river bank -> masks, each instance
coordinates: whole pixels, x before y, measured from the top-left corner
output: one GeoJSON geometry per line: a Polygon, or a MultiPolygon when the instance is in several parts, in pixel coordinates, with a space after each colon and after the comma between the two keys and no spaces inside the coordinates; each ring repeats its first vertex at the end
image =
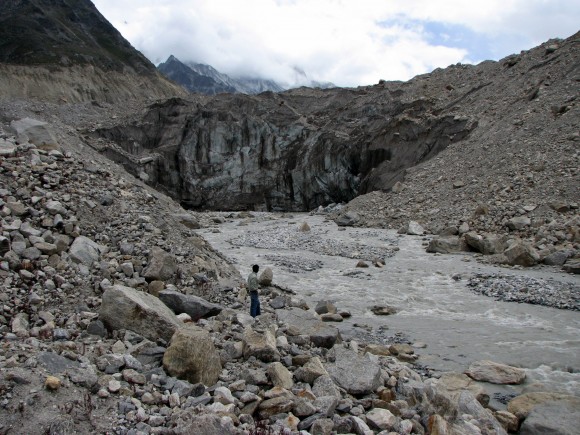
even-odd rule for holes
{"type": "MultiPolygon", "coordinates": [[[[342,334],[348,337],[372,339],[381,342],[405,341],[417,344],[418,364],[429,372],[464,371],[472,361],[487,359],[527,369],[529,385],[539,381],[550,389],[576,394],[580,383],[580,339],[580,317],[578,310],[579,281],[577,276],[563,273],[554,268],[542,266],[533,269],[505,268],[479,263],[474,254],[442,255],[425,253],[426,237],[398,235],[392,230],[353,228],[340,228],[320,215],[296,214],[287,216],[256,213],[253,217],[239,219],[227,214],[224,223],[199,231],[213,247],[224,254],[245,276],[254,262],[273,269],[275,283],[293,289],[313,307],[321,300],[331,300],[341,310],[349,311],[352,316],[337,324],[342,334]],[[568,306],[573,309],[560,309],[529,303],[505,302],[517,295],[521,300],[522,288],[534,289],[529,296],[546,293],[543,299],[546,305],[568,306]],[[513,284],[500,296],[489,297],[481,294],[502,282],[513,284]],[[376,316],[370,309],[377,305],[395,307],[397,314],[389,316],[376,316]],[[373,266],[373,260],[384,260],[384,267],[373,266]],[[356,267],[359,260],[365,261],[369,267],[356,267]],[[299,231],[304,222],[311,231],[299,231]]],[[[523,387],[501,387],[496,390],[497,395],[519,393],[523,387]]]]}

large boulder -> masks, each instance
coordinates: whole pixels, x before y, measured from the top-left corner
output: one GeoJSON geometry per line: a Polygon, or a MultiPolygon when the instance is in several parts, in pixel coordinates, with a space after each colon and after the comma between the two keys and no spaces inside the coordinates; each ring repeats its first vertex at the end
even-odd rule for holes
{"type": "Polygon", "coordinates": [[[16,152],[16,145],[13,143],[0,138],[0,157],[9,157],[13,156],[16,152]]]}
{"type": "Polygon", "coordinates": [[[360,217],[356,212],[352,212],[348,212],[342,213],[335,219],[335,223],[339,226],[352,226],[356,224],[360,219],[360,217]]]}
{"type": "Polygon", "coordinates": [[[522,384],[526,377],[525,370],[487,360],[482,360],[471,364],[465,374],[474,380],[497,384],[522,384]]]}
{"type": "Polygon", "coordinates": [[[444,391],[448,396],[454,400],[458,399],[462,391],[469,391],[482,405],[487,406],[489,402],[490,397],[485,388],[475,381],[464,374],[450,372],[446,372],[441,375],[439,379],[434,379],[430,382],[436,386],[439,391],[444,391]]]}
{"type": "Polygon", "coordinates": [[[305,382],[312,385],[319,377],[324,376],[329,376],[327,371],[318,357],[312,357],[307,363],[300,367],[294,372],[294,376],[298,381],[305,382]]]}
{"type": "Polygon", "coordinates": [[[269,329],[264,330],[266,331],[260,332],[256,331],[249,327],[244,330],[242,341],[243,343],[243,355],[246,359],[252,356],[264,362],[272,362],[280,360],[280,355],[276,346],[276,339],[274,333],[269,329]]]}
{"type": "Polygon", "coordinates": [[[558,266],[563,266],[570,257],[574,254],[574,250],[559,250],[546,255],[542,262],[547,265],[558,266]]]}
{"type": "Polygon", "coordinates": [[[212,386],[217,382],[222,368],[219,354],[215,348],[208,332],[198,326],[191,324],[186,324],[175,332],[167,349],[163,357],[163,365],[165,369],[170,375],[187,381],[193,384],[197,383],[201,383],[207,386],[212,386]]]}
{"type": "Polygon", "coordinates": [[[425,234],[425,230],[418,222],[414,221],[409,221],[408,224],[403,226],[399,231],[400,234],[415,235],[421,236],[421,235],[425,234]]]}
{"type": "Polygon", "coordinates": [[[106,290],[103,294],[99,317],[109,328],[114,330],[123,329],[131,330],[148,339],[154,341],[160,338],[168,342],[174,333],[182,324],[172,311],[156,297],[129,287],[114,285],[106,290]]]}
{"type": "Polygon", "coordinates": [[[360,357],[354,350],[348,349],[341,345],[338,345],[333,348],[335,355],[335,361],[332,363],[328,363],[325,367],[332,379],[349,393],[355,395],[369,394],[375,391],[381,384],[381,369],[376,356],[367,353],[360,357]]]}
{"type": "Polygon", "coordinates": [[[175,257],[171,254],[158,247],[153,247],[150,252],[149,257],[149,262],[147,266],[143,271],[142,276],[151,281],[157,280],[162,281],[167,281],[173,277],[177,269],[177,263],[175,257]]]}
{"type": "Polygon", "coordinates": [[[522,230],[531,225],[531,220],[529,217],[525,216],[519,216],[512,218],[507,222],[506,226],[511,230],[522,230]]]}
{"type": "Polygon", "coordinates": [[[90,268],[94,262],[98,261],[101,254],[105,251],[105,247],[98,244],[92,240],[84,236],[78,236],[73,242],[69,250],[69,254],[72,260],[77,263],[80,263],[90,268]]]}
{"type": "Polygon", "coordinates": [[[294,383],[292,377],[292,373],[283,365],[279,362],[274,362],[269,365],[267,369],[267,373],[274,386],[289,390],[292,388],[294,383]]]}
{"type": "Polygon", "coordinates": [[[399,418],[392,414],[389,410],[380,408],[374,408],[366,414],[367,421],[371,426],[383,431],[393,431],[400,420],[399,418]]]}
{"type": "Polygon", "coordinates": [[[261,272],[261,273],[259,277],[259,284],[262,286],[268,286],[272,285],[273,277],[273,272],[271,268],[267,267],[261,272]]]}
{"type": "Polygon", "coordinates": [[[566,402],[564,403],[546,403],[534,407],[524,421],[519,432],[520,435],[535,435],[539,434],[562,435],[575,435],[579,433],[580,427],[580,405],[566,402]]]}
{"type": "Polygon", "coordinates": [[[330,348],[341,338],[337,328],[321,321],[311,312],[296,308],[292,308],[288,310],[281,310],[277,312],[278,320],[290,327],[293,335],[308,335],[311,341],[315,346],[320,347],[330,348]]]}
{"type": "Polygon", "coordinates": [[[509,265],[519,265],[529,267],[536,265],[540,260],[540,256],[531,244],[519,240],[516,241],[508,248],[503,253],[509,265]]]}
{"type": "Polygon", "coordinates": [[[566,405],[570,405],[580,410],[580,397],[573,396],[561,393],[545,392],[530,392],[517,396],[508,403],[507,410],[511,413],[515,415],[521,420],[527,417],[533,409],[539,405],[548,404],[555,404],[559,406],[566,405]]]}
{"type": "Polygon", "coordinates": [[[455,253],[459,252],[464,251],[464,244],[461,238],[454,236],[447,236],[445,237],[436,237],[430,240],[426,251],[430,253],[440,253],[444,254],[455,253]]]}
{"type": "Polygon", "coordinates": [[[159,299],[175,312],[177,314],[186,313],[195,321],[200,319],[217,315],[222,311],[223,307],[217,304],[211,303],[200,297],[192,295],[186,295],[173,290],[164,290],[159,293],[159,299]]]}
{"type": "Polygon", "coordinates": [[[563,270],[569,273],[576,274],[580,274],[580,259],[570,259],[566,261],[566,262],[563,266],[563,270]]]}
{"type": "Polygon", "coordinates": [[[59,149],[59,145],[57,140],[48,123],[30,118],[24,118],[19,120],[15,120],[11,122],[10,126],[19,138],[21,142],[25,140],[35,145],[37,148],[48,151],[59,149]]]}
{"type": "Polygon", "coordinates": [[[490,233],[485,233],[481,235],[474,232],[466,232],[463,237],[466,243],[469,247],[477,252],[487,255],[497,254],[503,252],[506,247],[506,241],[504,236],[502,236],[490,233]]]}
{"type": "Polygon", "coordinates": [[[323,301],[319,301],[316,306],[315,309],[316,313],[320,315],[330,313],[332,314],[337,313],[337,309],[333,302],[325,300],[323,301]]]}

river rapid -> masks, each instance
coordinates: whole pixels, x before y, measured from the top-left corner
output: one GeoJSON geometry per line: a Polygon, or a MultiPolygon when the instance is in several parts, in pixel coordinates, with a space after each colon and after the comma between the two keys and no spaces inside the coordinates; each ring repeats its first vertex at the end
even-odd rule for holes
{"type": "Polygon", "coordinates": [[[545,267],[530,269],[516,269],[487,265],[477,262],[473,254],[442,255],[425,253],[425,237],[399,235],[393,230],[341,227],[319,215],[298,214],[288,215],[256,213],[247,219],[230,218],[216,227],[199,230],[200,234],[216,249],[229,259],[245,278],[254,263],[273,269],[275,284],[292,289],[313,307],[321,300],[332,300],[340,311],[349,311],[353,316],[336,325],[343,336],[361,340],[366,338],[385,343],[399,339],[414,344],[419,358],[417,363],[429,372],[465,371],[472,362],[485,359],[526,369],[527,377],[524,386],[495,386],[486,383],[487,390],[496,396],[520,394],[523,388],[535,383],[544,384],[540,388],[580,395],[580,312],[524,303],[504,302],[470,291],[468,279],[478,273],[497,273],[535,278],[543,282],[563,282],[580,292],[580,278],[545,267]],[[397,314],[378,317],[369,310],[375,305],[396,307],[397,314]],[[371,261],[376,258],[384,259],[385,267],[375,267],[371,261]],[[311,230],[303,233],[297,229],[306,221],[311,230]],[[356,267],[359,258],[365,260],[369,268],[356,267]]]}

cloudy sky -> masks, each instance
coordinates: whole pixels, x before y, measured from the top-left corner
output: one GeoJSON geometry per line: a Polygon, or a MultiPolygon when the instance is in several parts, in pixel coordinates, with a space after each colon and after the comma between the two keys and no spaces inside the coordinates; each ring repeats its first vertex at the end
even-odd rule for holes
{"type": "Polygon", "coordinates": [[[487,59],[498,60],[510,54],[531,48],[551,38],[565,38],[580,30],[580,1],[576,0],[92,0],[96,7],[131,43],[154,63],[159,64],[172,54],[181,60],[208,64],[229,75],[270,78],[286,85],[298,85],[305,79],[296,71],[303,71],[310,80],[328,81],[340,86],[353,86],[374,84],[381,80],[407,80],[414,76],[456,63],[478,63],[487,59]]]}

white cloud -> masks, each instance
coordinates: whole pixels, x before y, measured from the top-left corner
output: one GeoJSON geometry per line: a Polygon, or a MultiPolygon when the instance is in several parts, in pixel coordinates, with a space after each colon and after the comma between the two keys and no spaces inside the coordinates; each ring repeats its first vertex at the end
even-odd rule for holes
{"type": "Polygon", "coordinates": [[[497,58],[534,46],[552,37],[566,37],[577,31],[580,20],[580,4],[572,0],[448,0],[444,1],[424,0],[391,1],[379,0],[196,0],[93,0],[98,9],[132,44],[155,63],[163,62],[171,53],[183,60],[191,60],[209,64],[227,74],[260,76],[291,84],[296,80],[296,68],[304,70],[311,79],[333,82],[344,87],[376,83],[380,79],[401,80],[458,62],[479,61],[488,51],[497,58]],[[462,44],[452,32],[458,28],[466,29],[475,40],[462,44]],[[435,39],[427,27],[434,23],[447,27],[435,39]],[[477,41],[488,49],[478,51],[477,41]]]}

